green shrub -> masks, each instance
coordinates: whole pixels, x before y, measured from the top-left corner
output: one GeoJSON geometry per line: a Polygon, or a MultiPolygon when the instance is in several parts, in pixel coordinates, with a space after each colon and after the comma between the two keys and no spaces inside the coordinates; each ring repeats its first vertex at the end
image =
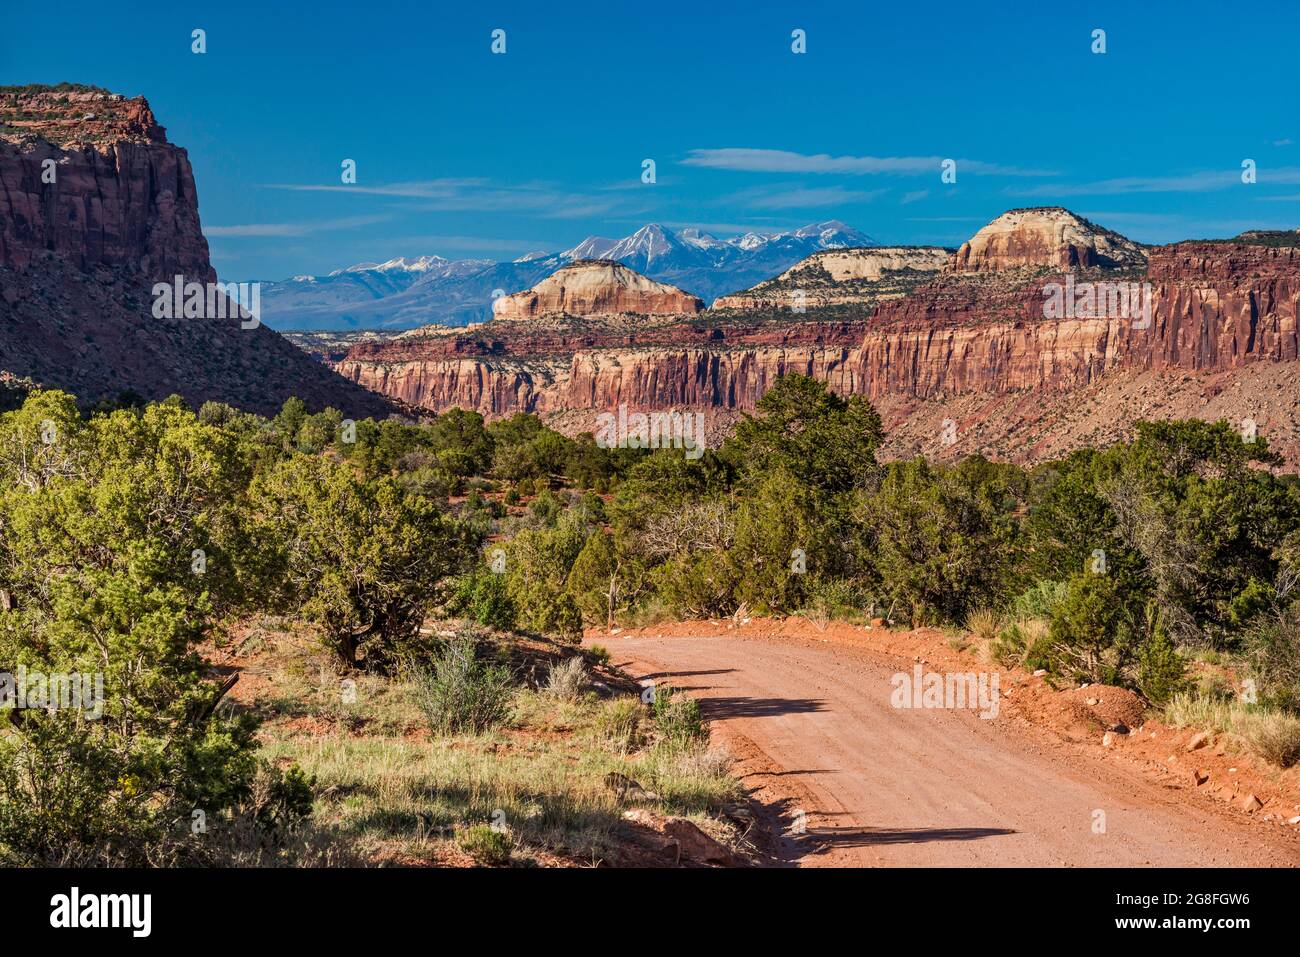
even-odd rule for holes
{"type": "Polygon", "coordinates": [[[678,693],[672,686],[661,685],[656,688],[653,709],[657,729],[663,741],[671,746],[688,746],[708,739],[708,729],[704,722],[699,702],[695,699],[678,693]]]}
{"type": "Polygon", "coordinates": [[[1139,652],[1137,684],[1140,691],[1151,703],[1159,705],[1168,701],[1184,686],[1185,664],[1174,644],[1163,627],[1157,625],[1139,652]]]}
{"type": "Polygon", "coordinates": [[[1250,677],[1255,681],[1258,695],[1261,701],[1295,713],[1300,713],[1300,609],[1292,608],[1278,615],[1263,618],[1251,628],[1246,637],[1245,658],[1250,677]]]}
{"type": "Polygon", "coordinates": [[[1115,584],[1105,575],[1082,573],[1069,580],[1066,596],[1055,608],[1049,625],[1051,671],[1095,683],[1117,684],[1133,653],[1133,634],[1115,584]]]}
{"type": "Polygon", "coordinates": [[[568,576],[585,543],[584,531],[566,516],[555,528],[524,529],[507,544],[506,578],[508,594],[515,607],[519,625],[525,629],[546,634],[554,634],[575,642],[581,637],[582,617],[577,605],[567,590],[568,576]]]}
{"type": "Polygon", "coordinates": [[[550,489],[543,489],[529,505],[529,513],[532,520],[537,526],[547,528],[554,528],[564,509],[560,500],[550,489]]]}
{"type": "Polygon", "coordinates": [[[872,593],[859,582],[842,579],[816,577],[809,583],[806,602],[809,610],[830,620],[847,621],[863,621],[868,617],[867,612],[874,603],[872,593]]]}
{"type": "Polygon", "coordinates": [[[637,749],[642,742],[641,726],[642,706],[640,700],[635,697],[625,697],[604,702],[596,713],[594,724],[597,736],[614,750],[620,753],[628,753],[637,749]]]}
{"type": "Polygon", "coordinates": [[[553,663],[549,666],[546,687],[547,693],[553,697],[564,700],[578,700],[589,686],[589,674],[582,656],[573,656],[561,662],[553,663]]]}
{"type": "Polygon", "coordinates": [[[432,729],[442,733],[467,733],[478,734],[502,722],[507,717],[515,686],[508,668],[487,663],[478,659],[476,642],[467,638],[458,638],[448,642],[429,668],[414,668],[412,677],[418,702],[432,729]]]}
{"type": "Polygon", "coordinates": [[[240,497],[247,474],[234,437],[171,401],[81,419],[71,395],[34,391],[19,410],[0,415],[0,670],[78,676],[82,700],[48,711],[36,706],[4,711],[0,725],[0,857],[21,864],[141,865],[170,858],[176,842],[172,824],[199,807],[212,817],[232,812],[249,798],[257,772],[255,716],[218,707],[229,688],[216,679],[198,650],[211,633],[218,612],[246,606],[252,557],[243,545],[240,497]],[[195,547],[207,555],[202,575],[191,562],[195,547]]]}
{"type": "Polygon", "coordinates": [[[998,604],[1014,576],[1022,552],[1015,512],[1020,494],[1017,475],[1005,468],[972,456],[955,466],[932,465],[922,460],[889,463],[877,491],[863,497],[860,519],[874,537],[869,559],[880,576],[885,597],[897,605],[900,617],[909,618],[913,624],[961,624],[972,610],[998,604]]]}
{"type": "Polygon", "coordinates": [[[490,825],[475,825],[458,831],[456,840],[459,847],[474,858],[480,864],[491,866],[499,866],[508,863],[511,856],[512,844],[507,834],[494,830],[490,825]]]}
{"type": "Polygon", "coordinates": [[[409,491],[393,478],[363,480],[349,464],[295,455],[255,479],[250,490],[250,513],[259,549],[281,586],[278,603],[320,625],[324,644],[337,655],[341,666],[382,672],[409,650],[439,585],[466,566],[477,537],[468,525],[448,517],[434,500],[409,491]]]}
{"type": "Polygon", "coordinates": [[[483,625],[504,630],[513,630],[516,626],[516,610],[508,592],[505,575],[493,572],[486,568],[478,568],[458,580],[451,599],[448,604],[448,610],[452,616],[469,618],[483,625]]]}
{"type": "Polygon", "coordinates": [[[1058,606],[1065,600],[1069,589],[1068,582],[1040,580],[1013,599],[1008,610],[1008,616],[1013,619],[1039,618],[1050,620],[1058,606]]]}
{"type": "Polygon", "coordinates": [[[995,661],[1007,667],[1022,667],[1032,670],[1045,668],[1050,664],[1049,657],[1050,640],[1048,622],[1042,619],[1028,618],[1007,622],[990,644],[987,652],[995,661]]]}

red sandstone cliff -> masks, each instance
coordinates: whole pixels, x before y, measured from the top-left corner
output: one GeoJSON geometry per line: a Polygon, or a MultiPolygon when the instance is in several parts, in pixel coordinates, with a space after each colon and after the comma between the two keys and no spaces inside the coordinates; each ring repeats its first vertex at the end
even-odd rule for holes
{"type": "Polygon", "coordinates": [[[944,268],[951,260],[952,251],[941,247],[871,247],[828,250],[811,255],[775,278],[767,280],[746,291],[719,298],[712,305],[713,310],[787,309],[801,311],[840,305],[870,306],[880,301],[904,296],[918,284],[944,268]]]}
{"type": "Polygon", "coordinates": [[[129,266],[159,278],[177,273],[201,280],[212,278],[207,244],[200,230],[196,189],[186,151],[169,143],[144,98],[129,99],[103,92],[0,93],[0,122],[7,127],[0,159],[0,265],[23,270],[39,250],[51,251],[81,269],[97,266],[129,266]]]}
{"type": "Polygon", "coordinates": [[[623,403],[636,408],[713,407],[736,410],[749,410],[778,377],[793,371],[828,381],[838,390],[848,393],[866,391],[852,360],[855,347],[811,344],[723,349],[686,346],[593,350],[529,359],[510,357],[455,357],[389,362],[350,357],[335,366],[342,375],[410,404],[432,410],[463,406],[493,417],[524,411],[539,413],[612,409],[623,403]]]}
{"type": "Polygon", "coordinates": [[[152,285],[180,274],[186,282],[206,283],[216,279],[201,230],[194,177],[185,150],[169,143],[144,98],[128,99],[92,88],[0,88],[0,371],[73,392],[86,403],[130,390],[150,399],[176,393],[196,405],[211,398],[263,412],[275,411],[289,396],[298,395],[314,407],[332,404],[354,417],[387,414],[393,403],[346,381],[266,328],[241,329],[239,318],[154,319],[152,285]]]}
{"type": "Polygon", "coordinates": [[[626,313],[653,315],[695,314],[705,308],[702,300],[673,286],[650,279],[620,263],[609,260],[579,260],[562,267],[530,289],[497,299],[492,310],[496,320],[528,319],[550,314],[581,316],[616,315],[626,313]]]}
{"type": "MultiPolygon", "coordinates": [[[[1053,439],[1050,425],[1033,442],[1004,447],[1014,424],[1033,420],[1029,408],[1055,408],[1077,391],[1106,396],[1108,384],[1188,372],[1231,376],[1264,363],[1280,363],[1278,375],[1300,378],[1300,369],[1290,365],[1300,349],[1300,248],[1247,241],[1181,243],[1151,250],[1146,268],[1065,270],[1028,266],[1029,245],[996,246],[1007,267],[992,269],[991,245],[974,244],[980,269],[940,274],[904,295],[861,308],[861,316],[829,323],[818,309],[807,316],[736,312],[704,313],[697,321],[666,323],[632,333],[585,328],[581,335],[493,336],[493,323],[467,334],[420,335],[355,348],[337,368],[349,378],[426,408],[471,407],[493,416],[524,409],[551,415],[582,429],[592,410],[612,409],[622,402],[640,409],[695,407],[720,411],[750,409],[778,375],[792,371],[815,375],[840,392],[867,394],[885,410],[887,423],[904,437],[909,422],[924,420],[929,407],[957,408],[969,397],[1030,397],[1029,406],[982,423],[982,445],[959,444],[962,453],[1000,449],[1011,457],[1061,452],[1070,443],[1053,439]],[[1052,285],[1121,282],[1149,290],[1150,324],[1124,316],[1049,315],[1046,306],[1052,285]],[[749,314],[755,317],[745,332],[738,328],[749,314]]],[[[1280,445],[1300,451],[1300,408],[1273,403],[1280,445]]],[[[1053,241],[1032,254],[1047,261],[1097,258],[1091,247],[1053,241]]],[[[1140,415],[1161,415],[1161,403],[1135,403],[1125,394],[1124,403],[1105,419],[1119,429],[1140,415]]],[[[1127,241],[1102,232],[1107,261],[1115,262],[1127,241]]],[[[1239,418],[1252,415],[1247,393],[1228,390],[1238,397],[1228,404],[1239,418]]],[[[1169,406],[1196,415],[1193,392],[1183,389],[1169,406]]]]}
{"type": "Polygon", "coordinates": [[[958,249],[950,268],[958,272],[999,271],[1019,267],[1077,268],[1140,266],[1147,258],[1139,245],[1116,233],[1104,229],[1059,206],[1011,210],[1002,214],[980,230],[958,249]]]}
{"type": "Polygon", "coordinates": [[[883,304],[870,321],[856,361],[869,395],[903,393],[918,397],[967,391],[998,392],[1019,389],[1062,391],[1086,384],[1110,370],[1222,370],[1258,361],[1297,359],[1297,316],[1300,300],[1300,249],[1233,243],[1183,243],[1152,250],[1147,275],[1113,280],[1104,273],[1079,274],[1079,281],[1150,283],[1151,327],[1129,318],[1045,318],[1045,289],[1049,283],[1065,283],[1065,273],[1047,273],[1003,282],[953,276],[919,289],[907,298],[883,304]]]}

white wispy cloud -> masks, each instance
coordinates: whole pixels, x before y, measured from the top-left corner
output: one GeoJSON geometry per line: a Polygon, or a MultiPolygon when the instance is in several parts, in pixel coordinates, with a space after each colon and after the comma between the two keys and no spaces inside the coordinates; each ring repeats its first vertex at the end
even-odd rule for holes
{"type": "Polygon", "coordinates": [[[420,200],[410,208],[422,211],[445,212],[528,212],[547,218],[577,218],[604,214],[617,207],[620,201],[616,196],[568,192],[547,184],[528,183],[515,185],[496,185],[482,178],[446,178],[371,185],[349,184],[264,184],[263,188],[305,192],[349,194],[420,200]]]}
{"type": "Polygon", "coordinates": [[[300,237],[328,231],[336,231],[362,227],[390,220],[392,217],[384,215],[372,215],[329,220],[292,223],[276,223],[221,225],[204,226],[202,232],[209,237],[300,237]]]}
{"type": "Polygon", "coordinates": [[[468,251],[479,251],[530,252],[542,249],[561,248],[560,244],[553,241],[530,240],[513,238],[509,239],[458,235],[425,234],[393,237],[387,240],[391,246],[398,248],[415,248],[454,249],[468,251]]]}
{"type": "MultiPolygon", "coordinates": [[[[1011,195],[1040,197],[1051,196],[1115,195],[1137,193],[1180,192],[1210,192],[1244,185],[1241,179],[1242,169],[1204,170],[1167,176],[1114,178],[1086,183],[1044,185],[1006,191],[1011,195]]],[[[1288,185],[1300,183],[1300,167],[1278,167],[1258,166],[1256,185],[1288,185]]]]}
{"type": "Polygon", "coordinates": [[[1231,237],[1250,229],[1292,229],[1295,225],[1268,219],[1216,218],[1173,212],[1140,212],[1097,210],[1082,210],[1081,215],[1098,224],[1118,230],[1139,241],[1164,243],[1187,239],[1231,237]]]}
{"type": "Polygon", "coordinates": [[[869,190],[851,190],[841,186],[819,187],[807,187],[796,185],[780,185],[767,187],[757,187],[736,192],[720,200],[721,205],[738,204],[757,209],[784,209],[817,208],[869,201],[884,193],[885,189],[869,190]]]}
{"type": "Polygon", "coordinates": [[[478,178],[444,178],[439,179],[371,185],[351,184],[288,184],[282,183],[262,184],[262,188],[303,192],[329,192],[414,198],[433,198],[457,191],[486,185],[486,180],[478,178]]]}
{"type": "MultiPolygon", "coordinates": [[[[904,156],[886,157],[864,156],[833,156],[826,154],[804,154],[791,151],[756,148],[723,148],[719,149],[692,149],[681,164],[689,166],[747,172],[861,175],[877,174],[892,175],[908,175],[939,174],[945,157],[933,156],[904,156]]],[[[1055,176],[1055,172],[1004,165],[969,159],[957,159],[957,172],[982,175],[1019,176],[1055,176]]]]}

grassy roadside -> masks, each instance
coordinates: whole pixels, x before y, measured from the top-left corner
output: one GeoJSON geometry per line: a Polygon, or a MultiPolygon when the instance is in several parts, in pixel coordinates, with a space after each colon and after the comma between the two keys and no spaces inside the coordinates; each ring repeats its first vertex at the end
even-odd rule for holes
{"type": "MultiPolygon", "coordinates": [[[[426,677],[414,672],[386,678],[358,674],[347,683],[331,672],[330,659],[307,629],[269,620],[249,630],[228,648],[223,666],[241,672],[235,695],[239,705],[262,716],[263,754],[282,766],[297,764],[315,781],[315,805],[308,826],[311,864],[576,866],[660,862],[623,813],[636,807],[656,817],[684,817],[729,849],[742,847],[743,835],[721,815],[745,800],[726,751],[711,744],[691,702],[658,688],[655,706],[644,705],[634,685],[591,652],[539,638],[478,631],[480,640],[507,666],[511,679],[503,720],[479,732],[437,730],[427,714],[426,677]]],[[[439,635],[460,635],[462,625],[440,625],[439,635]]]]}

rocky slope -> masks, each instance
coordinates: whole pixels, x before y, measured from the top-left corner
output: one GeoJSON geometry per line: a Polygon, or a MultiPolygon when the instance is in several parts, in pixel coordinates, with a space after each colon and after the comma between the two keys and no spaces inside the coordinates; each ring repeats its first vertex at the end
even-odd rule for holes
{"type": "Polygon", "coordinates": [[[1131,267],[1143,265],[1146,257],[1141,246],[1116,233],[1104,229],[1061,207],[1010,210],[990,222],[959,248],[950,268],[958,272],[1000,271],[1018,267],[1078,268],[1099,267],[1131,267]]]}
{"type": "Polygon", "coordinates": [[[752,233],[720,240],[697,228],[670,229],[653,222],[620,239],[591,236],[561,253],[533,252],[508,263],[483,260],[448,260],[435,256],[393,259],[383,263],[363,263],[320,276],[301,276],[262,284],[264,322],[279,330],[346,330],[369,329],[404,330],[434,324],[457,326],[491,319],[492,297],[526,290],[565,264],[582,259],[613,259],[648,277],[700,296],[706,301],[772,277],[818,250],[872,246],[872,238],[834,219],[783,232],[752,233]]]}
{"type": "Polygon", "coordinates": [[[154,318],[153,284],[182,276],[184,282],[210,283],[216,279],[200,227],[196,188],[186,150],[169,143],[144,98],[128,99],[94,87],[0,88],[0,371],[73,392],[86,403],[127,390],[152,399],[176,393],[195,404],[212,398],[260,411],[272,411],[295,393],[316,408],[330,403],[355,416],[388,413],[393,404],[348,382],[264,327],[243,329],[233,309],[222,310],[232,318],[154,318]]]}
{"type": "Polygon", "coordinates": [[[498,320],[529,319],[547,315],[598,316],[614,316],[622,314],[675,315],[695,314],[705,307],[701,300],[672,286],[654,281],[613,260],[580,260],[562,267],[528,290],[499,298],[493,304],[494,318],[498,320]]]}
{"type": "Polygon", "coordinates": [[[0,265],[22,270],[43,249],[78,267],[127,266],[158,276],[179,272],[198,279],[212,278],[206,242],[201,235],[193,176],[185,151],[170,145],[143,98],[129,99],[105,92],[88,90],[61,94],[52,92],[0,93],[0,132],[3,161],[0,173],[0,265]]]}
{"type": "MultiPolygon", "coordinates": [[[[880,250],[823,254],[728,304],[685,320],[666,317],[634,328],[571,318],[559,327],[490,322],[467,336],[431,330],[354,347],[337,369],[353,380],[430,409],[464,405],[494,415],[535,410],[569,431],[590,429],[597,413],[625,403],[635,409],[694,408],[708,410],[711,435],[717,436],[786,371],[815,375],[842,393],[868,395],[880,408],[890,431],[889,452],[950,457],[977,451],[1028,462],[1059,455],[1083,443],[1119,438],[1139,418],[1198,415],[1254,420],[1297,463],[1300,456],[1300,233],[1255,233],[1227,241],[1186,242],[1146,250],[1095,226],[1082,235],[1071,225],[1087,221],[1046,209],[1042,216],[1014,215],[1022,231],[977,235],[946,263],[944,272],[914,270],[905,295],[892,287],[900,273],[880,250]],[[1047,306],[1052,288],[1070,285],[1077,290],[1125,287],[1148,296],[1149,322],[1103,309],[1052,314],[1047,306]],[[789,310],[789,277],[801,275],[825,283],[802,316],[789,310]],[[957,424],[957,442],[941,442],[945,419],[957,424]]],[[[933,266],[938,256],[927,250],[922,264],[933,266]]]]}
{"type": "Polygon", "coordinates": [[[968,391],[996,393],[1029,389],[1058,392],[1084,385],[1113,370],[1225,370],[1255,362],[1294,360],[1297,356],[1297,304],[1300,299],[1300,249],[1237,243],[1190,242],[1152,249],[1146,274],[1109,280],[1105,271],[1080,271],[1076,281],[1149,283],[1151,310],[1149,329],[1132,319],[1116,317],[1047,318],[1044,314],[1045,288],[1068,280],[1065,273],[946,276],[902,299],[883,304],[871,320],[856,360],[870,396],[897,393],[921,398],[968,391]]]}
{"type": "Polygon", "coordinates": [[[765,281],[746,291],[719,298],[711,308],[744,310],[782,308],[803,310],[834,305],[873,305],[877,302],[905,295],[918,284],[944,268],[951,259],[952,250],[939,247],[876,247],[861,249],[835,250],[814,254],[775,278],[765,281]]]}

